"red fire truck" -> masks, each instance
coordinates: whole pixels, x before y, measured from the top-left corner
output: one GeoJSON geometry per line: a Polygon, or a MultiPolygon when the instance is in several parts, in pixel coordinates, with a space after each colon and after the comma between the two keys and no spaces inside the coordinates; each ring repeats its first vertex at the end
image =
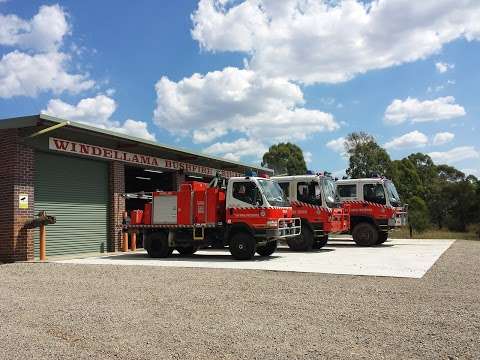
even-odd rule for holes
{"type": "Polygon", "coordinates": [[[379,177],[377,178],[347,179],[336,181],[337,192],[344,207],[349,208],[350,214],[350,226],[349,233],[351,233],[356,244],[362,246],[369,246],[381,244],[387,240],[389,230],[391,230],[407,224],[407,206],[402,204],[400,198],[393,182],[385,178],[379,177]]]}
{"type": "Polygon", "coordinates": [[[198,248],[221,244],[228,245],[233,258],[241,260],[247,260],[253,258],[255,252],[262,256],[268,256],[275,252],[278,239],[299,236],[301,229],[300,219],[292,217],[292,209],[278,184],[267,178],[251,176],[224,179],[217,177],[209,184],[189,180],[181,185],[179,191],[171,192],[160,191],[151,193],[151,201],[146,203],[144,209],[132,211],[130,224],[124,226],[124,231],[138,231],[143,235],[144,247],[151,257],[167,257],[175,250],[184,255],[192,255],[198,248]]]}
{"type": "Polygon", "coordinates": [[[301,222],[302,226],[301,235],[287,240],[288,245],[292,250],[303,251],[323,247],[328,242],[328,234],[341,233],[349,230],[350,226],[348,208],[341,206],[337,199],[336,194],[335,183],[331,177],[320,174],[308,174],[306,175],[272,177],[280,186],[289,200],[293,210],[293,216],[301,218],[301,222]]]}

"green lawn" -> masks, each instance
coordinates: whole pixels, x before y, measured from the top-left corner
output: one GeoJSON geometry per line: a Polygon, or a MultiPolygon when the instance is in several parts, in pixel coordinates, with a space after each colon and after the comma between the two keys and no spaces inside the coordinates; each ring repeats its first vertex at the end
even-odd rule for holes
{"type": "MultiPolygon", "coordinates": [[[[445,230],[430,229],[420,233],[413,231],[413,238],[426,239],[455,239],[476,240],[480,240],[478,235],[475,231],[463,232],[456,232],[445,230]]],[[[408,228],[403,228],[397,231],[391,231],[389,237],[392,238],[408,238],[410,237],[408,228]]]]}

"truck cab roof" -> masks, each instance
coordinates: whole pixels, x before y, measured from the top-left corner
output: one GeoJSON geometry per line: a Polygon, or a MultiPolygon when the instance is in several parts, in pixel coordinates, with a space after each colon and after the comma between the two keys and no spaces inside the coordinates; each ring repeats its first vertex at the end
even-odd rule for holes
{"type": "Polygon", "coordinates": [[[344,179],[338,180],[335,182],[339,185],[346,184],[356,184],[361,183],[359,184],[367,183],[371,183],[375,182],[378,183],[382,183],[385,181],[389,180],[389,179],[377,177],[373,178],[368,178],[348,179],[344,179]]]}

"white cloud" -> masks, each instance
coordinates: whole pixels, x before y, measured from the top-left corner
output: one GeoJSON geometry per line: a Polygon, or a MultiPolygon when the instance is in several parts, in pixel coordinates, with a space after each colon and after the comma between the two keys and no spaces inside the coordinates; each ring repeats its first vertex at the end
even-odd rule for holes
{"type": "Polygon", "coordinates": [[[203,150],[209,154],[214,154],[225,158],[230,160],[239,161],[243,157],[252,157],[256,160],[260,160],[265,152],[268,150],[266,146],[259,141],[251,139],[240,138],[236,140],[231,142],[219,142],[211,145],[203,150]]]}
{"type": "Polygon", "coordinates": [[[457,162],[468,159],[473,159],[480,158],[480,152],[472,146],[460,146],[462,147],[457,147],[445,152],[432,152],[428,154],[432,159],[435,163],[439,164],[446,163],[448,164],[457,162]]]}
{"type": "Polygon", "coordinates": [[[115,101],[107,96],[103,95],[98,95],[93,98],[86,98],[81,100],[75,105],[68,104],[59,99],[51,99],[46,108],[40,112],[50,115],[55,116],[69,120],[83,123],[92,126],[146,139],[154,141],[156,137],[148,131],[148,127],[145,122],[128,119],[122,124],[111,119],[112,114],[115,112],[117,105],[115,101]]]}
{"type": "Polygon", "coordinates": [[[466,176],[470,175],[474,175],[475,177],[480,178],[480,169],[476,169],[466,168],[461,170],[466,176]]]}
{"type": "Polygon", "coordinates": [[[334,139],[326,143],[326,146],[330,149],[338,153],[343,155],[345,152],[345,139],[344,137],[340,137],[336,139],[334,139]]]}
{"type": "Polygon", "coordinates": [[[303,153],[304,159],[307,164],[310,164],[312,160],[313,154],[309,151],[304,151],[303,153]]]}
{"type": "Polygon", "coordinates": [[[56,94],[66,91],[75,94],[93,87],[95,83],[90,79],[88,74],[75,74],[68,70],[71,62],[71,56],[59,51],[64,37],[69,31],[69,25],[67,21],[67,16],[61,7],[56,5],[40,7],[39,12],[30,20],[24,20],[15,15],[0,15],[0,45],[9,46],[15,46],[21,49],[26,49],[26,52],[15,50],[2,56],[0,60],[0,98],[10,98],[16,96],[25,96],[36,97],[40,92],[51,91],[56,94]]]}
{"type": "Polygon", "coordinates": [[[44,52],[49,52],[56,51],[62,43],[63,38],[69,31],[69,25],[67,21],[67,13],[57,4],[49,6],[44,5],[40,7],[38,13],[30,20],[24,20],[13,14],[6,15],[0,14],[0,45],[11,46],[17,46],[21,48],[44,52]]]}
{"type": "Polygon", "coordinates": [[[428,137],[424,134],[416,130],[393,139],[383,145],[387,149],[392,149],[413,148],[417,148],[425,146],[428,142],[428,137]]]}
{"type": "Polygon", "coordinates": [[[436,133],[433,139],[433,145],[442,145],[450,142],[454,139],[455,135],[453,133],[447,132],[439,132],[441,133],[436,133]]]}
{"type": "Polygon", "coordinates": [[[420,1],[402,0],[387,1],[381,0],[368,2],[357,0],[337,1],[289,0],[248,0],[244,1],[200,0],[197,10],[192,14],[193,27],[192,36],[202,48],[211,51],[244,51],[250,58],[248,62],[250,68],[273,77],[283,77],[309,84],[321,82],[332,83],[347,81],[356,75],[375,69],[381,69],[422,59],[440,51],[444,45],[456,39],[478,40],[480,36],[480,2],[476,0],[463,0],[460,6],[457,0],[424,0],[420,1]]]}
{"type": "Polygon", "coordinates": [[[175,134],[186,136],[193,135],[193,140],[198,143],[208,143],[231,132],[243,133],[248,139],[256,139],[262,142],[267,141],[303,140],[316,133],[336,130],[339,126],[332,115],[318,110],[312,110],[301,107],[304,103],[303,94],[299,86],[284,79],[276,78],[266,78],[251,70],[228,67],[220,71],[210,72],[204,75],[194,74],[177,82],[172,81],[163,76],[156,84],[157,106],[154,112],[154,120],[157,125],[175,134]]]}
{"type": "Polygon", "coordinates": [[[0,98],[10,98],[14,96],[26,96],[35,97],[38,93],[49,90],[57,94],[66,91],[70,92],[75,94],[93,87],[94,81],[89,79],[87,75],[81,74],[72,74],[66,71],[66,67],[69,60],[69,56],[62,53],[53,53],[30,55],[22,52],[14,51],[3,56],[0,60],[0,98]]]}
{"type": "Polygon", "coordinates": [[[436,70],[440,73],[444,73],[451,69],[453,69],[455,68],[455,64],[451,64],[443,62],[438,62],[436,63],[435,64],[436,70]]]}
{"type": "Polygon", "coordinates": [[[415,98],[408,97],[406,100],[395,99],[386,109],[384,117],[385,122],[390,124],[397,125],[409,121],[413,123],[446,120],[463,116],[466,114],[465,109],[461,106],[455,103],[455,99],[452,95],[446,97],[442,97],[432,100],[421,101],[415,98]]]}

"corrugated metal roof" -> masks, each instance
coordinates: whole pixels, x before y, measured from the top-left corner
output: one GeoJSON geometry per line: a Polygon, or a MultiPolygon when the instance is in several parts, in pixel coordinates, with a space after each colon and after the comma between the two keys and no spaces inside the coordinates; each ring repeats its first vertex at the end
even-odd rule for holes
{"type": "Polygon", "coordinates": [[[66,127],[76,128],[121,139],[127,140],[141,144],[154,147],[160,149],[191,156],[195,156],[203,158],[210,159],[220,162],[227,165],[233,165],[245,168],[266,171],[264,172],[273,173],[272,169],[266,168],[256,165],[248,164],[241,162],[234,161],[206,154],[168,145],[162,144],[144,139],[112,131],[91,126],[80,123],[43,114],[35,115],[20,117],[5,119],[0,119],[0,129],[19,128],[38,126],[39,121],[49,122],[53,124],[65,123],[67,120],[69,123],[66,127]]]}

